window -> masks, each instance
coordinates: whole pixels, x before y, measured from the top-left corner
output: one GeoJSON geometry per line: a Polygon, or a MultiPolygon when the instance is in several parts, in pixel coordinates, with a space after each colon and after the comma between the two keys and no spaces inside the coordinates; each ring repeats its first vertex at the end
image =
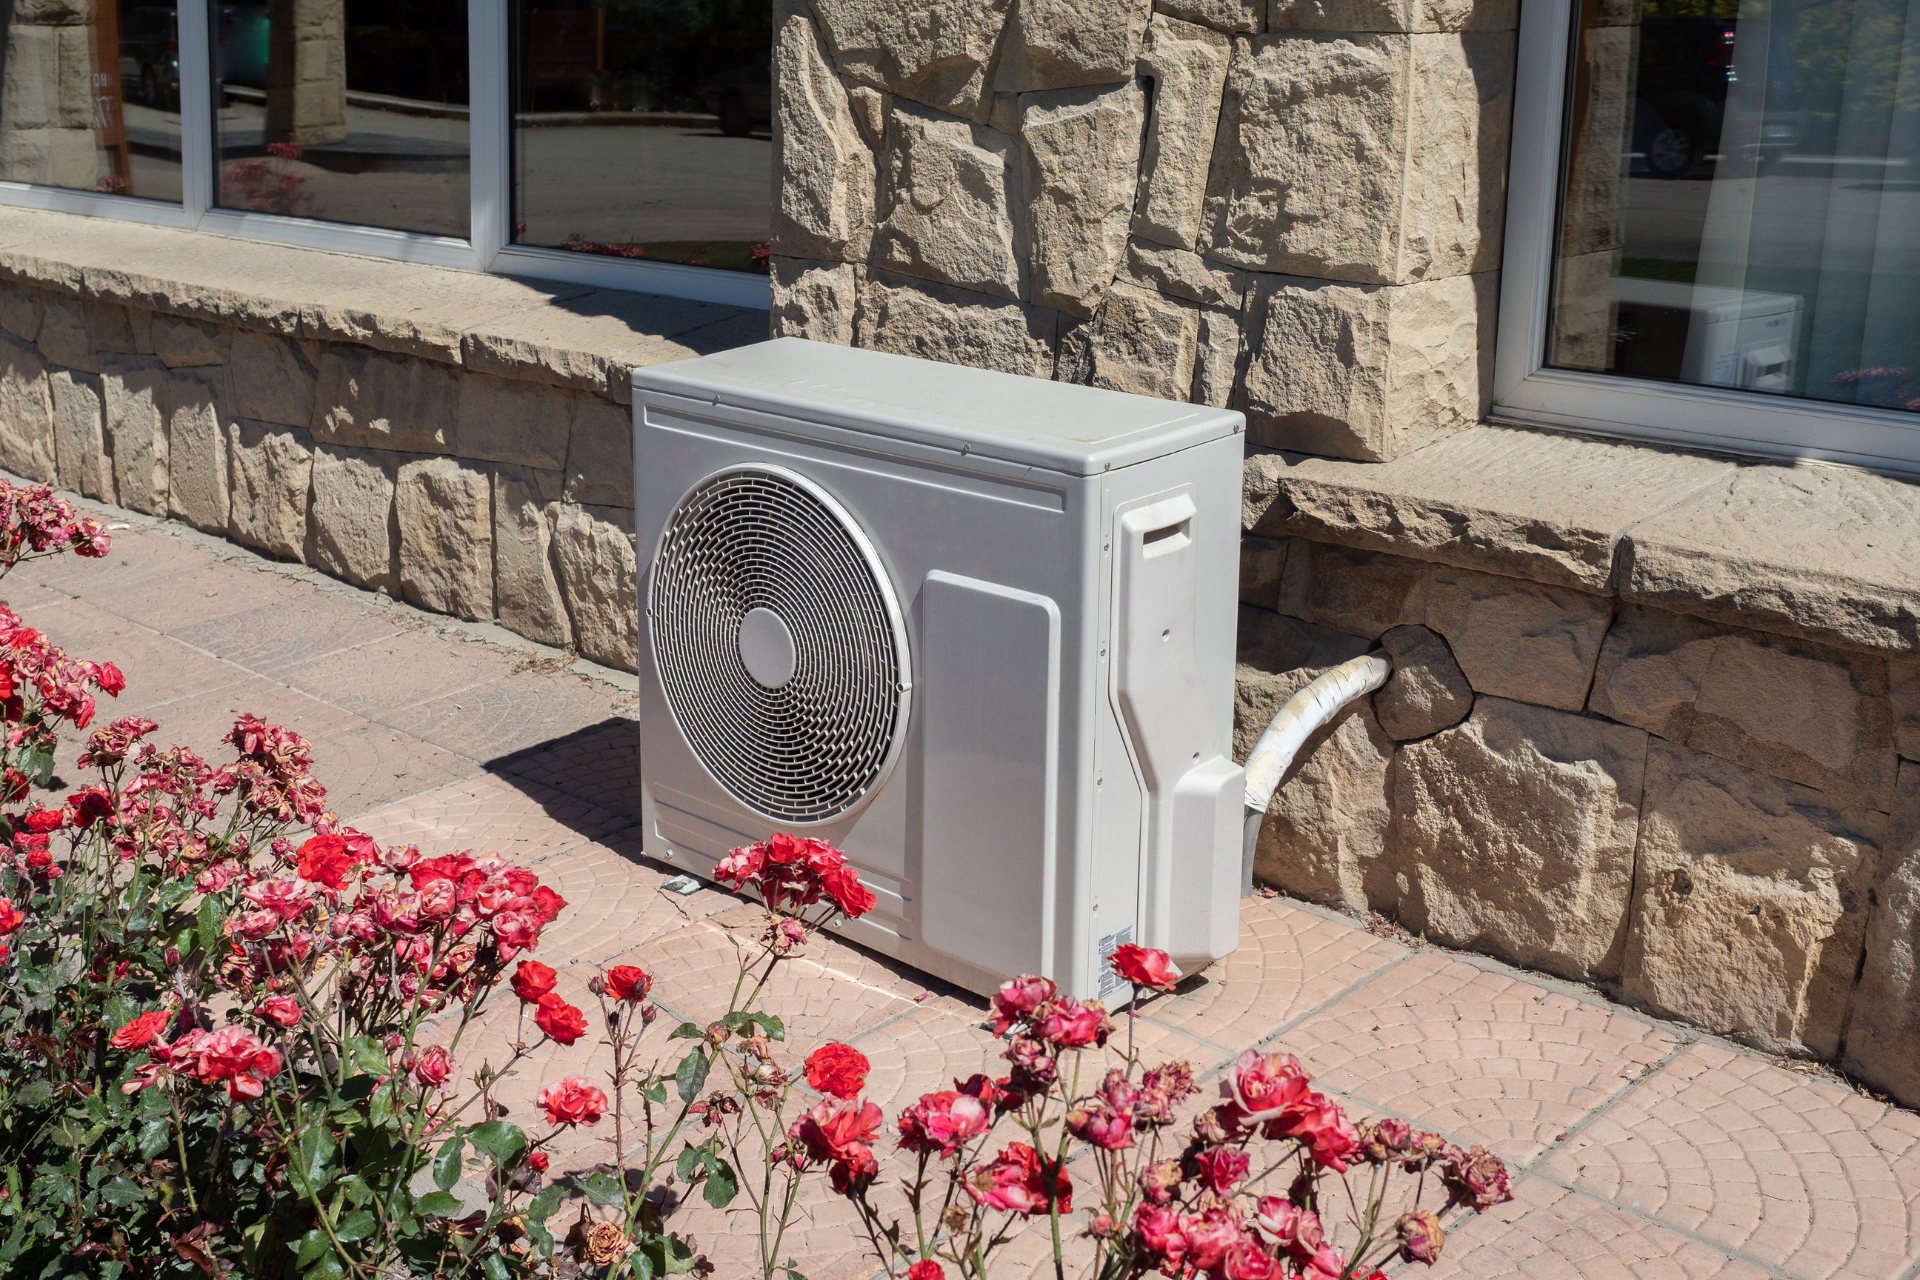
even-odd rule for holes
{"type": "Polygon", "coordinates": [[[12,6],[0,42],[0,200],[425,261],[765,307],[771,210],[771,85],[769,0],[190,0],[183,8],[137,0],[39,0],[12,6]]]}
{"type": "Polygon", "coordinates": [[[1920,468],[1920,0],[1578,0],[1534,5],[1522,21],[1522,92],[1554,110],[1518,114],[1496,405],[1505,413],[1575,425],[1912,469],[1920,468]]]}

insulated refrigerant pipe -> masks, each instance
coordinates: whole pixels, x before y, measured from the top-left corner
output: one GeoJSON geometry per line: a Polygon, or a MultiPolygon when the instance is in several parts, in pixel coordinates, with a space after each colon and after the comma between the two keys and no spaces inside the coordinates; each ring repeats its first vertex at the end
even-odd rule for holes
{"type": "Polygon", "coordinates": [[[1328,671],[1294,694],[1273,718],[1249,754],[1245,767],[1242,898],[1251,897],[1258,830],[1273,794],[1303,743],[1351,702],[1383,686],[1392,671],[1391,660],[1378,652],[1350,660],[1328,671]]]}

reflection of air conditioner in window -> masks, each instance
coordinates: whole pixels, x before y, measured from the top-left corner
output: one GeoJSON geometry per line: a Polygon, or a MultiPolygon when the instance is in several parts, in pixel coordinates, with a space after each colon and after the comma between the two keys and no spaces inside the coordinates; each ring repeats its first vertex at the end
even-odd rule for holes
{"type": "Polygon", "coordinates": [[[848,937],[980,992],[1021,971],[1043,973],[1084,998],[1116,986],[1106,957],[1125,940],[1163,949],[1192,972],[1237,945],[1243,773],[1230,758],[1243,420],[1238,413],[790,339],[634,372],[644,849],[705,876],[728,849],[785,829],[842,846],[879,902],[873,913],[842,926],[848,937]]]}
{"type": "Polygon", "coordinates": [[[1717,385],[1767,392],[1787,392],[1793,389],[1797,335],[1802,299],[1792,295],[1635,278],[1615,278],[1612,283],[1620,333],[1635,335],[1635,345],[1644,347],[1618,366],[1620,371],[1702,385],[1717,385]]]}

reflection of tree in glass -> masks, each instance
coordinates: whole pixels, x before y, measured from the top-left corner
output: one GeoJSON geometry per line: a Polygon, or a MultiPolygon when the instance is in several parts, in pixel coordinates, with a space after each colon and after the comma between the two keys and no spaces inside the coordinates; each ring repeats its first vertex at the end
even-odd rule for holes
{"type": "Polygon", "coordinates": [[[1849,398],[1858,403],[1920,412],[1920,397],[1909,398],[1908,369],[1901,367],[1879,366],[1845,371],[1833,377],[1832,384],[1839,398],[1849,398]]]}
{"type": "Polygon", "coordinates": [[[268,150],[274,158],[236,162],[228,166],[223,176],[223,202],[257,212],[280,214],[296,214],[309,196],[304,189],[308,177],[288,172],[286,166],[300,157],[302,147],[296,143],[278,142],[268,144],[268,150]]]}
{"type": "Polygon", "coordinates": [[[706,112],[711,109],[707,97],[709,81],[727,72],[766,66],[772,17],[769,0],[608,0],[607,69],[611,92],[608,106],[617,110],[706,112]]]}
{"type": "Polygon", "coordinates": [[[1803,150],[1816,153],[1875,156],[1887,154],[1889,121],[1896,111],[1920,111],[1920,84],[1902,83],[1900,73],[1909,0],[1808,0],[1797,5],[1781,4],[1780,18],[1793,17],[1794,61],[1805,89],[1810,119],[1803,150]]]}

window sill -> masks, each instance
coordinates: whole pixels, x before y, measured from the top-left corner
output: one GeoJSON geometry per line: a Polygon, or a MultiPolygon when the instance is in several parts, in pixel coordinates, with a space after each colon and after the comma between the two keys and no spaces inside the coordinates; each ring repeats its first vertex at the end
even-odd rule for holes
{"type": "Polygon", "coordinates": [[[1753,461],[1516,427],[1483,425],[1379,465],[1276,452],[1248,457],[1242,523],[1249,534],[1288,534],[1561,586],[1736,625],[1869,652],[1904,655],[1920,647],[1920,485],[1878,474],[1831,466],[1753,461]]]}
{"type": "Polygon", "coordinates": [[[619,290],[496,275],[40,210],[0,207],[0,280],[139,308],[306,339],[352,343],[501,376],[587,390],[631,404],[630,369],[734,347],[767,337],[766,311],[619,290]]]}

